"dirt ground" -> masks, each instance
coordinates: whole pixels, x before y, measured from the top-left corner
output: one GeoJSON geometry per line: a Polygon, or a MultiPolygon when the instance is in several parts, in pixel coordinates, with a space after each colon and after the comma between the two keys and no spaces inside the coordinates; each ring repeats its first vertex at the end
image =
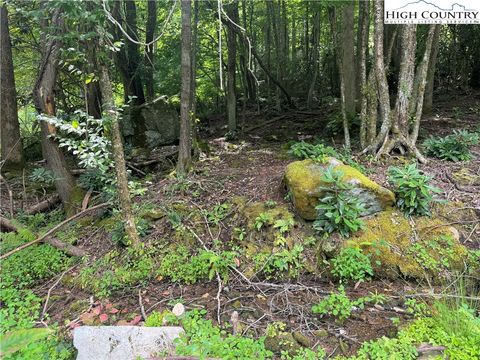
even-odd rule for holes
{"type": "MultiPolygon", "coordinates": [[[[383,336],[394,336],[397,330],[392,319],[398,318],[402,324],[410,318],[401,307],[407,293],[423,294],[432,290],[428,285],[401,280],[376,280],[346,287],[347,293],[354,298],[377,292],[387,295],[390,299],[385,305],[368,307],[354,312],[353,316],[341,325],[330,318],[319,319],[311,314],[311,305],[337,287],[321,274],[307,275],[290,282],[246,281],[237,274],[233,274],[217,299],[218,285],[216,281],[184,286],[158,279],[146,286],[127,289],[102,302],[69,281],[67,286],[62,281],[52,288],[59,276],[39,285],[34,291],[45,296],[51,287],[47,309],[51,322],[59,322],[69,334],[73,324],[78,324],[90,314],[97,312],[97,307],[118,309],[105,323],[112,324],[139,323],[143,311],[147,314],[154,310],[171,309],[172,302],[181,298],[187,309],[206,307],[209,318],[216,319],[219,306],[222,323],[228,322],[233,312],[237,311],[246,330],[261,336],[267,324],[276,321],[285,322],[291,331],[299,331],[310,339],[311,345],[323,347],[329,355],[340,354],[350,355],[356,351],[362,342],[383,336]],[[76,310],[72,310],[72,304],[77,304],[76,310]]],[[[250,202],[272,200],[293,208],[284,198],[286,194],[282,181],[285,166],[293,160],[287,154],[287,142],[318,137],[329,144],[341,144],[341,135],[333,135],[325,130],[332,110],[328,109],[290,112],[276,117],[266,118],[264,114],[245,113],[244,131],[237,140],[229,142],[220,136],[225,133],[220,118],[210,119],[208,136],[209,150],[195,166],[194,172],[188,179],[191,185],[188,189],[172,192],[175,181],[153,166],[142,171],[153,172],[148,184],[148,194],[136,200],[150,202],[155,206],[161,206],[174,200],[185,204],[192,209],[213,207],[240,195],[250,202]]],[[[448,98],[438,103],[433,114],[423,120],[421,136],[446,135],[457,129],[478,130],[480,123],[480,93],[468,97],[448,98]]],[[[433,184],[442,190],[441,197],[450,201],[458,201],[478,212],[480,201],[479,185],[458,184],[452,174],[467,168],[472,174],[480,175],[480,146],[473,149],[473,161],[453,163],[432,159],[420,168],[433,176],[433,184]]],[[[107,230],[88,223],[83,226],[76,245],[99,257],[115,247],[107,230]]],[[[40,188],[23,196],[23,176],[7,179],[14,197],[14,211],[34,205],[47,196],[40,188]]],[[[404,161],[401,157],[392,156],[376,162],[363,158],[358,159],[369,171],[367,175],[386,187],[386,171],[389,166],[404,161]]],[[[470,248],[480,248],[480,226],[476,223],[463,224],[459,221],[455,225],[460,229],[462,241],[470,248]]],[[[145,240],[150,243],[169,235],[168,224],[158,220],[145,240]]],[[[2,186],[2,213],[8,213],[9,195],[6,187],[2,186]]],[[[221,227],[217,239],[226,239],[231,231],[231,224],[221,227]]],[[[81,265],[76,265],[67,276],[76,277],[81,265]]],[[[211,241],[208,237],[203,239],[207,243],[211,241]]]]}

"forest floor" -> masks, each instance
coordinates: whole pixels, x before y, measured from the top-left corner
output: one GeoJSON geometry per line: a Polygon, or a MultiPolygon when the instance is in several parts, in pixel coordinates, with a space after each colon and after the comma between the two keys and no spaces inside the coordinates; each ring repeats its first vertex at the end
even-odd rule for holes
{"type": "MultiPolygon", "coordinates": [[[[174,283],[159,276],[111,291],[103,298],[92,287],[75,280],[82,277],[82,270],[116,250],[118,246],[112,239],[112,227],[108,221],[98,219],[109,215],[100,213],[97,217],[87,218],[65,230],[66,235],[74,233],[75,245],[92,254],[91,260],[75,263],[66,271],[35,284],[34,293],[44,298],[49,323],[58,322],[68,337],[73,328],[82,324],[140,324],[143,315],[172,308],[172,304],[181,300],[187,309],[205,308],[209,318],[228,323],[234,310],[238,312],[244,331],[262,337],[267,325],[275,321],[286,323],[289,331],[302,333],[312,347],[321,346],[328,355],[353,355],[364,341],[385,336],[396,336],[399,322],[404,323],[412,318],[404,309],[405,294],[427,294],[438,290],[436,286],[404,279],[376,279],[346,286],[347,295],[356,298],[374,293],[384,294],[389,298],[385,304],[370,306],[356,312],[342,324],[329,317],[321,318],[311,313],[311,306],[338,287],[321,269],[292,279],[270,279],[251,277],[247,282],[240,273],[231,272],[228,282],[210,281],[201,281],[192,285],[174,283]],[[108,319],[96,320],[100,312],[109,314],[108,319]]],[[[245,220],[239,216],[236,204],[240,197],[247,205],[270,200],[295,212],[282,182],[286,165],[292,161],[287,152],[289,142],[317,138],[334,145],[341,143],[341,135],[332,134],[330,121],[333,110],[328,105],[324,109],[309,111],[294,111],[268,118],[263,114],[249,113],[243,118],[244,130],[234,142],[221,137],[225,133],[223,117],[210,119],[208,129],[208,149],[195,165],[193,173],[181,182],[168,174],[168,168],[142,168],[148,175],[141,181],[148,191],[136,197],[138,212],[159,209],[163,213],[151,221],[142,241],[150,245],[166,247],[183,235],[192,248],[223,246],[231,241],[237,229],[247,227],[245,220]],[[210,226],[207,217],[215,207],[223,204],[230,204],[216,226],[210,226]],[[178,216],[186,226],[181,232],[173,226],[172,216],[178,216]]],[[[468,162],[448,162],[429,158],[429,163],[419,167],[433,177],[433,184],[442,190],[440,197],[449,201],[460,202],[467,208],[479,210],[480,206],[480,184],[459,184],[452,175],[467,170],[472,174],[480,175],[480,146],[472,147],[474,159],[468,162]]],[[[468,97],[448,98],[438,102],[433,114],[423,120],[421,137],[444,136],[456,129],[478,130],[480,122],[480,93],[468,97]]],[[[388,188],[386,173],[388,166],[402,164],[406,161],[401,155],[375,161],[363,157],[356,160],[367,169],[367,175],[380,184],[388,188]]],[[[21,176],[7,179],[14,194],[14,212],[22,205],[27,208],[44,199],[46,195],[37,189],[35,195],[22,199],[24,181],[21,176]]],[[[480,227],[477,222],[463,223],[454,218],[463,243],[470,248],[480,248],[480,227]]],[[[9,194],[3,186],[1,196],[3,215],[8,213],[9,194]]],[[[296,226],[303,229],[310,227],[308,223],[295,216],[296,226]]]]}

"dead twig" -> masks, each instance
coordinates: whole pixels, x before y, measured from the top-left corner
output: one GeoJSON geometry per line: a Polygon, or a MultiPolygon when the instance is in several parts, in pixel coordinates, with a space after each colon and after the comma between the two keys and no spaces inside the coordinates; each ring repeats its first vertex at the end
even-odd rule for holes
{"type": "Polygon", "coordinates": [[[45,315],[46,315],[48,303],[51,295],[51,293],[56,286],[57,286],[64,276],[67,273],[77,266],[78,265],[75,265],[64,271],[49,289],[47,293],[46,299],[44,304],[42,312],[40,318],[40,322],[43,322],[45,315]]]}
{"type": "Polygon", "coordinates": [[[103,203],[98,205],[97,205],[80,212],[68,218],[57,225],[36,239],[20,246],[0,256],[0,261],[15,253],[37,243],[42,241],[70,222],[84,215],[89,212],[105,207],[109,205],[109,203],[103,203]]]}
{"type": "Polygon", "coordinates": [[[141,289],[139,289],[138,296],[139,304],[141,313],[144,320],[148,319],[147,318],[147,317],[143,303],[141,293],[141,289]]]}
{"type": "Polygon", "coordinates": [[[34,215],[41,212],[45,211],[49,209],[60,202],[61,200],[59,195],[58,194],[54,194],[48,198],[34,206],[33,206],[25,211],[25,214],[30,215],[34,215]]]}

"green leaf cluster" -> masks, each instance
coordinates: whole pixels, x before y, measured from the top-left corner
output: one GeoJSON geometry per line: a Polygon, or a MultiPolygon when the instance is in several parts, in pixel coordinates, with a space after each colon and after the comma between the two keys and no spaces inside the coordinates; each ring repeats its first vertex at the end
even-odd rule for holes
{"type": "Polygon", "coordinates": [[[407,215],[430,215],[430,204],[433,199],[433,193],[438,192],[440,190],[430,184],[432,177],[425,175],[422,171],[418,169],[416,163],[411,163],[402,168],[394,167],[389,167],[388,172],[389,180],[395,187],[394,191],[396,196],[396,206],[407,215]]]}
{"type": "Polygon", "coordinates": [[[455,162],[462,161],[468,161],[472,159],[472,156],[470,152],[470,147],[479,143],[480,134],[475,132],[471,133],[466,130],[454,130],[453,134],[443,137],[431,137],[425,140],[423,144],[426,150],[427,155],[441,159],[455,162]]]}
{"type": "Polygon", "coordinates": [[[313,224],[314,229],[329,234],[338,231],[342,236],[347,237],[353,232],[360,230],[363,226],[363,221],[359,218],[364,208],[362,203],[349,191],[353,186],[343,181],[343,172],[336,170],[332,167],[328,167],[322,175],[321,181],[325,184],[319,188],[323,193],[316,208],[317,212],[317,217],[313,224]]]}

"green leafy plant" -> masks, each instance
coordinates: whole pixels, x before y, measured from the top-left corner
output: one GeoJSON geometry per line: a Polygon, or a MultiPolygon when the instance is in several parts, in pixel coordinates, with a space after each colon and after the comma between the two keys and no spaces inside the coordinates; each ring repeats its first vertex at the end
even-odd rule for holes
{"type": "Polygon", "coordinates": [[[237,335],[230,334],[218,327],[213,326],[212,322],[203,318],[205,314],[205,310],[199,311],[195,311],[187,312],[182,320],[182,325],[185,331],[175,342],[176,347],[175,350],[178,355],[198,357],[202,359],[209,358],[217,358],[226,360],[241,359],[270,359],[273,355],[271,352],[265,349],[264,338],[254,339],[237,335]]]}
{"type": "Polygon", "coordinates": [[[312,306],[312,312],[317,314],[333,316],[341,322],[345,320],[351,316],[352,309],[357,308],[363,309],[366,304],[382,304],[385,300],[385,296],[377,293],[371,293],[367,296],[358,298],[357,300],[352,300],[346,295],[344,287],[340,286],[337,292],[332,293],[323,299],[317,304],[312,306]]]}
{"type": "Polygon", "coordinates": [[[317,161],[323,162],[329,156],[333,157],[337,157],[338,155],[336,151],[333,147],[327,146],[321,143],[316,144],[312,144],[301,141],[293,144],[290,148],[289,153],[295,157],[301,159],[311,159],[317,161]]]}
{"type": "Polygon", "coordinates": [[[430,204],[434,198],[432,193],[439,192],[439,190],[430,184],[432,178],[422,173],[417,167],[415,163],[406,165],[404,168],[391,167],[388,169],[389,181],[395,186],[396,204],[399,209],[407,215],[430,215],[430,204]]]}
{"type": "Polygon", "coordinates": [[[284,219],[279,219],[274,222],[273,228],[278,229],[281,234],[284,234],[291,230],[295,224],[293,218],[288,218],[284,219]]]}
{"type": "Polygon", "coordinates": [[[4,356],[10,355],[18,351],[32,343],[37,342],[47,337],[52,331],[47,328],[32,328],[30,329],[24,329],[16,330],[3,334],[0,339],[0,355],[3,359],[4,356]]]}
{"type": "Polygon", "coordinates": [[[215,205],[210,211],[206,211],[206,216],[208,221],[214,225],[218,225],[221,221],[225,219],[231,207],[231,205],[227,204],[221,204],[219,205],[215,205]]]}
{"type": "Polygon", "coordinates": [[[255,218],[254,227],[257,231],[259,231],[266,225],[267,225],[272,222],[271,216],[267,213],[266,212],[262,212],[255,218]]]}
{"type": "Polygon", "coordinates": [[[322,176],[321,181],[327,185],[319,187],[324,192],[316,207],[317,213],[317,218],[314,222],[313,227],[317,230],[328,234],[339,231],[342,236],[347,237],[353,232],[360,230],[363,226],[363,222],[359,217],[364,208],[361,202],[348,191],[352,189],[351,185],[343,181],[343,173],[332,168],[328,167],[322,176]]]}
{"type": "Polygon", "coordinates": [[[423,144],[426,150],[427,155],[435,157],[444,160],[457,162],[458,161],[467,161],[471,160],[472,156],[470,152],[470,147],[479,143],[479,133],[471,133],[465,130],[455,130],[453,134],[443,137],[431,137],[425,140],[423,144]]]}
{"type": "Polygon", "coordinates": [[[33,182],[38,182],[43,183],[46,185],[53,185],[55,178],[54,173],[49,170],[43,167],[39,167],[41,168],[35,168],[32,172],[29,177],[29,180],[33,182]]]}
{"type": "Polygon", "coordinates": [[[304,247],[299,244],[295,244],[292,249],[282,247],[275,249],[273,253],[260,253],[255,256],[254,259],[255,264],[258,271],[262,271],[268,278],[279,278],[286,274],[292,277],[298,276],[303,267],[303,262],[302,260],[304,247]]]}
{"type": "Polygon", "coordinates": [[[373,271],[370,259],[367,255],[363,254],[361,250],[356,248],[345,248],[340,251],[338,256],[331,260],[332,267],[331,272],[334,277],[338,278],[342,282],[346,282],[350,280],[357,281],[364,281],[371,278],[373,275],[373,271]]]}

